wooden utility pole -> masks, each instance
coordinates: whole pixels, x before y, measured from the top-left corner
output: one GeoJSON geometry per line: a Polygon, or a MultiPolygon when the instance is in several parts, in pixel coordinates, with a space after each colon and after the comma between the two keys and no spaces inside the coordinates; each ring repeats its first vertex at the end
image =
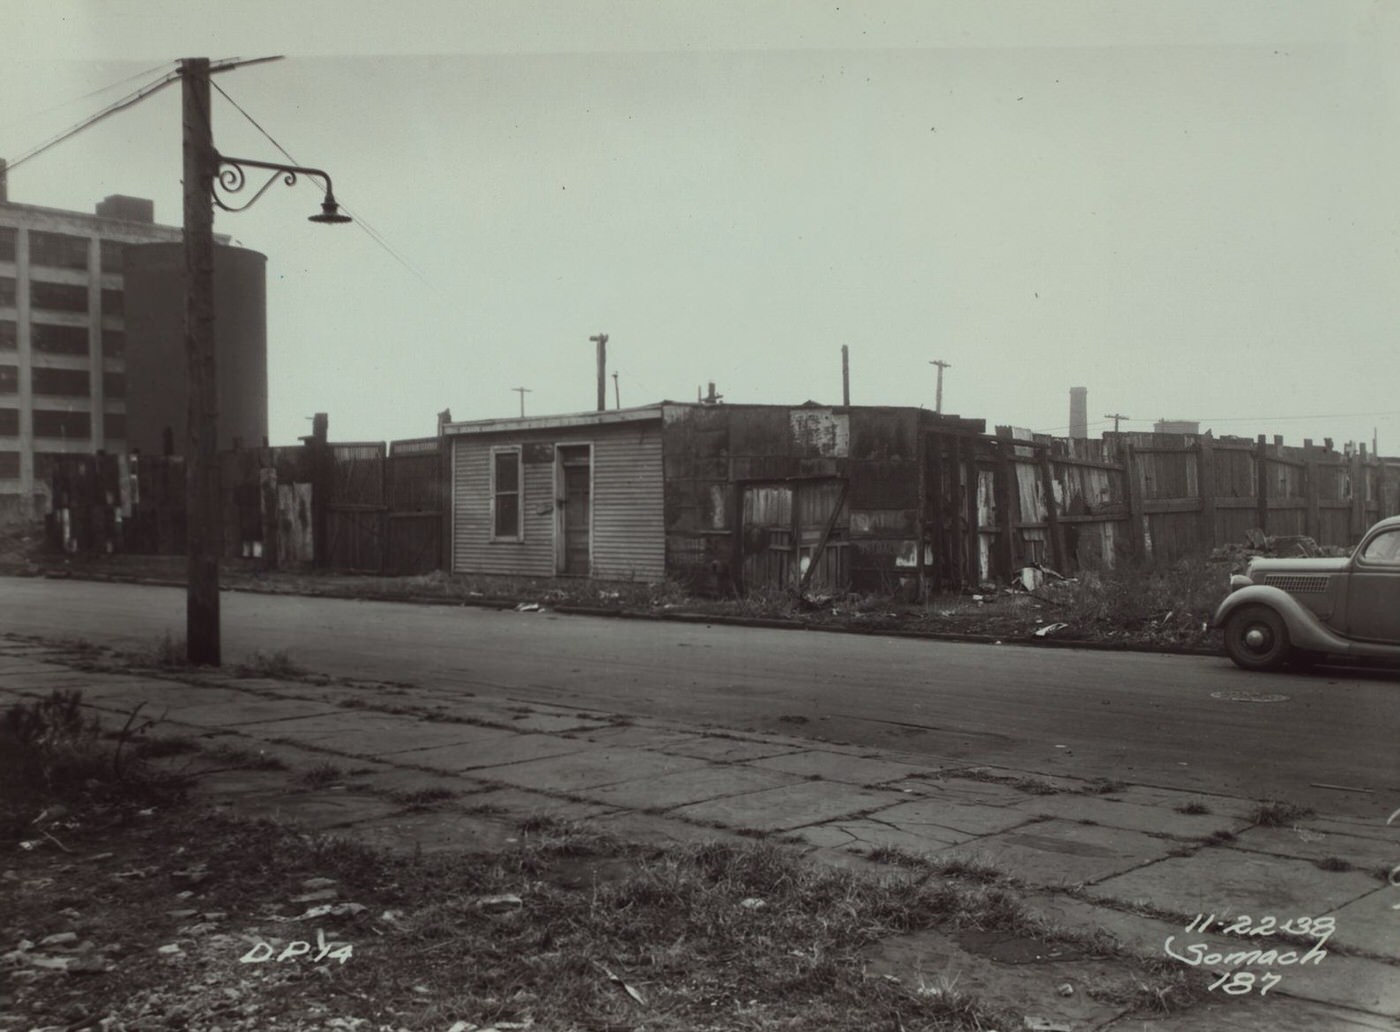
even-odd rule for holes
{"type": "Polygon", "coordinates": [[[1131,418],[1125,415],[1114,413],[1116,414],[1106,414],[1103,418],[1114,420],[1114,434],[1119,433],[1119,422],[1131,418]]]}
{"type": "Polygon", "coordinates": [[[609,338],[607,333],[600,333],[589,338],[597,347],[597,410],[603,412],[606,408],[606,345],[609,338]]]}
{"type": "Polygon", "coordinates": [[[929,364],[936,366],[938,371],[937,376],[936,399],[935,413],[941,414],[942,410],[942,400],[943,378],[944,370],[951,367],[949,363],[939,360],[933,360],[929,364]]]}
{"type": "Polygon", "coordinates": [[[619,373],[615,372],[611,374],[614,382],[615,398],[615,407],[620,410],[620,389],[618,381],[619,373]]]}
{"type": "Polygon", "coordinates": [[[185,288],[186,300],[185,338],[189,385],[187,421],[187,658],[192,665],[221,665],[219,562],[223,538],[217,436],[217,389],[214,339],[212,191],[217,162],[212,135],[210,99],[210,62],[206,57],[181,60],[182,87],[185,288]]]}
{"type": "Polygon", "coordinates": [[[522,387],[511,388],[520,395],[520,415],[523,419],[525,415],[525,403],[524,394],[532,392],[530,389],[522,387]]]}
{"type": "Polygon", "coordinates": [[[850,403],[849,357],[848,349],[848,345],[842,345],[841,349],[842,361],[843,406],[849,407],[850,403]]]}

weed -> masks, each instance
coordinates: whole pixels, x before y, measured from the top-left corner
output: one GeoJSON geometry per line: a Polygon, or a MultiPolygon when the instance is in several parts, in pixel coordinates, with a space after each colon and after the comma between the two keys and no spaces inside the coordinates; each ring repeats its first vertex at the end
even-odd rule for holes
{"type": "Polygon", "coordinates": [[[458,793],[451,789],[438,786],[393,793],[391,797],[398,803],[412,807],[427,807],[434,803],[455,798],[458,793]]]}
{"type": "Polygon", "coordinates": [[[229,743],[219,743],[205,750],[205,755],[237,769],[273,771],[287,770],[286,764],[279,758],[262,750],[254,750],[250,748],[229,743]]]}
{"type": "Polygon", "coordinates": [[[1212,812],[1205,803],[1197,800],[1191,800],[1174,806],[1175,812],[1185,815],[1208,815],[1212,812]]]}
{"type": "Polygon", "coordinates": [[[12,828],[53,800],[106,802],[120,805],[157,802],[163,804],[179,800],[186,786],[183,778],[150,769],[136,751],[126,747],[155,723],[150,720],[138,722],[140,706],[134,708],[121,729],[105,736],[99,718],[84,713],[80,690],[56,690],[44,699],[11,705],[0,722],[0,803],[12,828]]]}
{"type": "Polygon", "coordinates": [[[296,777],[296,782],[309,788],[321,788],[340,782],[344,776],[342,770],[337,766],[327,761],[304,770],[296,777]]]}
{"type": "Polygon", "coordinates": [[[175,638],[167,631],[161,639],[146,647],[126,654],[134,665],[165,669],[183,669],[191,665],[188,659],[186,640],[182,637],[175,638]]]}
{"type": "Polygon", "coordinates": [[[1103,795],[1116,793],[1124,791],[1128,786],[1126,782],[1104,778],[1097,778],[1080,790],[1081,794],[1092,794],[1103,795]]]}
{"type": "Polygon", "coordinates": [[[155,737],[144,739],[135,747],[135,754],[144,759],[153,759],[176,755],[199,752],[201,746],[188,736],[155,737]]]}
{"type": "Polygon", "coordinates": [[[1208,835],[1203,837],[1198,840],[1202,845],[1220,845],[1235,841],[1236,837],[1232,831],[1221,829],[1213,832],[1208,835]]]}
{"type": "Polygon", "coordinates": [[[1346,859],[1334,856],[1329,856],[1316,861],[1316,866],[1321,869],[1327,871],[1341,872],[1348,871],[1353,869],[1353,864],[1346,859]]]}
{"type": "Polygon", "coordinates": [[[1288,827],[1299,821],[1313,816],[1315,811],[1310,808],[1286,802],[1276,801],[1261,801],[1250,815],[1250,821],[1264,827],[1288,827]]]}
{"type": "Polygon", "coordinates": [[[260,650],[252,653],[246,660],[235,667],[236,676],[243,678],[263,677],[268,678],[298,678],[306,675],[310,672],[304,667],[294,661],[285,649],[267,653],[260,650]]]}

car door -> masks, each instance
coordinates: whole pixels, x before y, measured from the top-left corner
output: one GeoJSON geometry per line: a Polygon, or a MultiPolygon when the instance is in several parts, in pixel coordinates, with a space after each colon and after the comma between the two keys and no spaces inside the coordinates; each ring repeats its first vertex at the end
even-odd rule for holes
{"type": "Polygon", "coordinates": [[[1377,534],[1366,542],[1353,561],[1348,581],[1347,636],[1364,640],[1400,644],[1400,528],[1394,528],[1377,534]]]}

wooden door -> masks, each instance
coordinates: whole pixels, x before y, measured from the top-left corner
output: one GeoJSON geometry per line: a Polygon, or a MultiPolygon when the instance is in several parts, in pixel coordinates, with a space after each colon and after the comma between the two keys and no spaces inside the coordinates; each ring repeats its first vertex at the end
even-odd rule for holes
{"type": "Polygon", "coordinates": [[[561,449],[563,492],[563,573],[567,575],[589,576],[591,569],[591,466],[588,447],[561,449]]]}

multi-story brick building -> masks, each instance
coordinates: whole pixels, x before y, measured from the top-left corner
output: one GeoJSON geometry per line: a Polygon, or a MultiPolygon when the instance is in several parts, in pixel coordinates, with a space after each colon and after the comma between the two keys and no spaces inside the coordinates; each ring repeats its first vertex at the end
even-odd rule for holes
{"type": "MultiPolygon", "coordinates": [[[[160,438],[134,440],[131,429],[170,427],[176,452],[183,448],[187,392],[183,388],[183,290],[178,266],[172,269],[170,255],[180,247],[181,228],[156,224],[153,201],[110,195],[91,214],[13,203],[6,197],[4,165],[0,161],[0,512],[42,512],[53,455],[124,451],[131,445],[154,451],[160,438]],[[128,390],[127,373],[162,368],[168,373],[160,391],[128,390]],[[147,285],[128,297],[127,279],[147,285]],[[129,410],[129,393],[139,398],[140,414],[129,410]],[[136,339],[128,331],[135,324],[140,330],[136,339]]],[[[265,258],[255,252],[218,245],[216,260],[216,316],[222,315],[227,326],[215,328],[219,367],[238,367],[238,397],[221,397],[221,444],[232,435],[256,447],[266,435],[265,258]]]]}

